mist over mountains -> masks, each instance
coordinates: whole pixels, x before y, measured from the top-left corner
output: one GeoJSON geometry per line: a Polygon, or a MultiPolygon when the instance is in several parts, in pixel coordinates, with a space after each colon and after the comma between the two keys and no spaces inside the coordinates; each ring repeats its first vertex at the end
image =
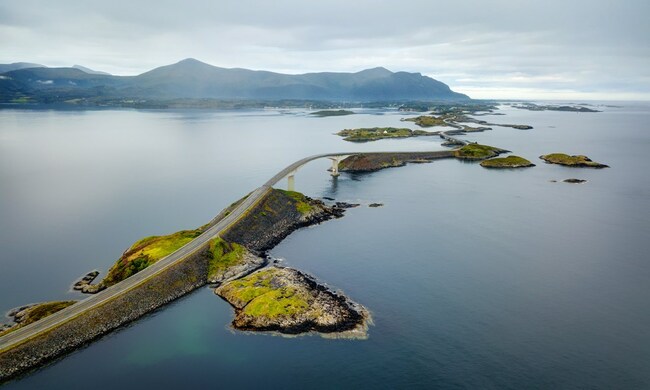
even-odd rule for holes
{"type": "Polygon", "coordinates": [[[70,68],[49,68],[34,64],[23,63],[0,65],[0,103],[19,103],[36,102],[47,103],[77,100],[99,101],[114,99],[139,99],[162,100],[185,99],[233,99],[280,100],[284,99],[303,100],[368,102],[374,101],[455,100],[469,100],[468,96],[452,91],[446,84],[418,73],[394,72],[380,67],[353,73],[338,73],[328,72],[293,75],[236,68],[229,69],[213,66],[194,59],[186,59],[174,64],[160,67],[136,76],[115,76],[76,65],[70,68]]]}

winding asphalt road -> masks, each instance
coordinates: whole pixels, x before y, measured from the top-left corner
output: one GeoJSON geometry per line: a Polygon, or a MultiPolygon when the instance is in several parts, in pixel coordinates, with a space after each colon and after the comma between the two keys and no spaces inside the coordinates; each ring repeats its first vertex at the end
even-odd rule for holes
{"type": "MultiPolygon", "coordinates": [[[[151,278],[180,262],[197,251],[207,243],[221,234],[250,210],[270,191],[272,187],[285,177],[302,166],[314,160],[322,158],[362,154],[358,153],[330,153],[314,155],[297,161],[280,171],[263,185],[254,191],[239,205],[233,211],[186,245],[152,265],[130,277],[100,292],[82,300],[60,311],[31,324],[27,325],[0,337],[0,354],[36,336],[53,329],[62,324],[132,289],[137,287],[151,278]]],[[[366,154],[419,153],[417,152],[370,152],[366,154]]],[[[423,152],[430,154],[438,152],[423,152]]]]}

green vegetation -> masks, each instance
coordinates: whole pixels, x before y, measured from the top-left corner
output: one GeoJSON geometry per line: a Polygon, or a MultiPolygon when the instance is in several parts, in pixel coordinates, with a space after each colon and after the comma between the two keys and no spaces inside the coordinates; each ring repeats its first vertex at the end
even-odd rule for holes
{"type": "Polygon", "coordinates": [[[419,136],[437,135],[438,134],[421,130],[412,130],[407,128],[379,127],[373,128],[344,129],[336,134],[343,137],[345,141],[354,142],[367,142],[390,138],[405,138],[419,136]]]}
{"type": "Polygon", "coordinates": [[[309,305],[304,293],[293,287],[282,287],[278,289],[270,291],[253,299],[243,310],[244,314],[256,317],[265,316],[263,317],[274,318],[282,316],[291,316],[308,309],[309,305]]]}
{"type": "Polygon", "coordinates": [[[290,316],[309,309],[308,294],[302,287],[281,285],[280,279],[283,271],[276,268],[269,268],[232,282],[227,287],[227,299],[237,307],[243,307],[243,313],[255,317],[276,318],[282,316],[290,316]]]}
{"type": "Polygon", "coordinates": [[[298,192],[293,191],[277,190],[293,199],[296,203],[295,204],[296,209],[303,215],[305,215],[309,213],[313,210],[313,206],[309,203],[309,199],[303,194],[298,192]]]}
{"type": "Polygon", "coordinates": [[[503,150],[495,147],[473,143],[464,146],[461,148],[454,151],[456,157],[462,159],[469,159],[480,160],[495,157],[501,153],[506,152],[503,150]]]}
{"type": "Polygon", "coordinates": [[[342,110],[324,110],[311,113],[309,114],[315,116],[322,117],[339,116],[343,116],[355,114],[353,111],[345,110],[340,109],[342,110]]]}
{"type": "Polygon", "coordinates": [[[417,116],[419,117],[405,119],[405,121],[409,121],[414,122],[421,127],[445,126],[448,126],[443,117],[427,116],[417,116]]]}
{"type": "Polygon", "coordinates": [[[164,236],[152,236],[144,238],[134,243],[110,269],[107,275],[101,283],[105,287],[113,285],[144,269],[177,250],[191,241],[202,233],[201,228],[193,230],[185,230],[164,236]]]}
{"type": "Polygon", "coordinates": [[[209,246],[209,251],[211,255],[211,259],[209,260],[208,279],[212,279],[229,268],[243,263],[246,251],[245,247],[236,243],[230,243],[218,237],[210,241],[209,246]]]}
{"type": "Polygon", "coordinates": [[[11,103],[19,104],[23,104],[28,103],[32,100],[28,97],[22,96],[23,97],[18,97],[10,100],[11,103]]]}
{"type": "Polygon", "coordinates": [[[554,154],[543,155],[539,157],[548,163],[574,167],[583,167],[604,168],[608,167],[607,165],[592,161],[591,159],[586,156],[582,155],[575,155],[571,156],[566,154],[560,153],[552,153],[554,154]]]}
{"type": "Polygon", "coordinates": [[[271,284],[271,280],[275,273],[275,269],[270,269],[258,272],[243,278],[231,282],[228,288],[228,295],[234,300],[239,303],[238,306],[243,306],[256,298],[273,290],[271,284]]]}
{"type": "Polygon", "coordinates": [[[0,331],[0,335],[3,335],[24,326],[28,325],[48,316],[76,303],[76,301],[54,301],[37,304],[29,307],[25,309],[12,314],[12,315],[17,323],[18,324],[4,331],[0,331]]]}
{"type": "Polygon", "coordinates": [[[480,165],[486,168],[514,168],[531,167],[535,165],[529,161],[521,157],[512,155],[504,158],[495,158],[487,160],[481,161],[480,165]]]}

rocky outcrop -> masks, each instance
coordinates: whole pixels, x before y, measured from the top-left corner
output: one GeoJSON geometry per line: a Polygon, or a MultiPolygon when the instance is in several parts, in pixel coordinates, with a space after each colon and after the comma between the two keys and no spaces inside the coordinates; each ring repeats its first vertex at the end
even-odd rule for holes
{"type": "Polygon", "coordinates": [[[217,288],[215,292],[227,301],[235,308],[236,314],[232,324],[238,330],[274,331],[287,334],[295,334],[313,331],[324,333],[342,333],[347,332],[349,336],[364,337],[369,315],[366,309],[359,305],[317,283],[312,277],[294,269],[273,266],[255,272],[241,279],[229,282],[217,288]]]}

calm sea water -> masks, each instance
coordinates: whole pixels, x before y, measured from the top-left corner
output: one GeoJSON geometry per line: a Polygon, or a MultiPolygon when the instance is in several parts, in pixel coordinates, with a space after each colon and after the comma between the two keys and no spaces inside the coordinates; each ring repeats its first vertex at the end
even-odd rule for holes
{"type": "MultiPolygon", "coordinates": [[[[227,327],[233,316],[230,306],[205,287],[49,366],[6,385],[8,389],[66,388],[123,389],[150,387],[168,388],[194,386],[256,388],[553,388],[650,389],[650,263],[647,252],[650,233],[650,184],[646,152],[650,146],[650,107],[628,102],[595,114],[520,111],[503,106],[504,116],[483,117],[493,122],[531,124],[536,129],[524,131],[495,127],[493,131],[470,135],[466,138],[505,148],[538,164],[535,168],[513,171],[487,171],[476,164],[447,160],[359,175],[344,174],[335,181],[327,173],[328,161],[316,161],[301,170],[296,177],[297,189],[311,196],[363,203],[343,218],[294,233],[271,252],[284,263],[306,271],[372,310],[374,321],[367,340],[334,340],[313,336],[292,338],[234,332],[227,327]],[[604,170],[579,170],[544,164],[537,156],[553,152],[581,153],[613,166],[604,170]],[[581,185],[549,182],[573,177],[589,180],[581,185]],[[383,208],[367,208],[369,202],[384,202],[383,208]]],[[[361,111],[357,116],[313,118],[300,111],[211,112],[201,111],[64,111],[0,109],[0,310],[32,302],[79,297],[68,290],[74,279],[95,268],[105,271],[131,242],[143,236],[199,226],[290,163],[309,154],[334,151],[442,149],[436,137],[359,144],[346,143],[332,133],[345,128],[364,126],[411,126],[398,112],[361,111]]]]}

